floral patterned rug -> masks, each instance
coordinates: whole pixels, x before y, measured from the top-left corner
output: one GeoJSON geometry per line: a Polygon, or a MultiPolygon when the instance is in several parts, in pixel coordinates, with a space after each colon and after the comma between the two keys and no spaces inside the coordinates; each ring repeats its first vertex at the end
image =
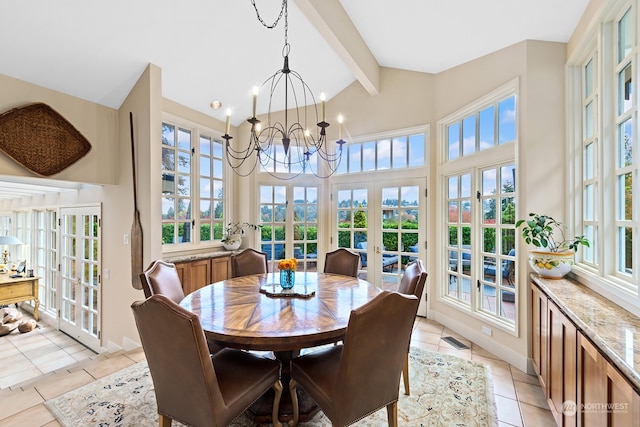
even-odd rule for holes
{"type": "MultiPolygon", "coordinates": [[[[496,409],[489,366],[456,357],[422,350],[411,347],[409,365],[411,384],[411,395],[406,397],[401,380],[398,409],[399,426],[423,427],[432,426],[497,426],[496,409]]],[[[117,426],[155,427],[159,424],[153,387],[146,362],[142,361],[75,390],[48,401],[44,403],[64,427],[117,426]]],[[[386,409],[382,409],[353,425],[376,427],[387,425],[386,409]]],[[[320,411],[313,419],[299,426],[320,427],[331,426],[330,422],[320,411]]],[[[255,425],[248,416],[242,415],[231,425],[235,427],[246,427],[255,425]]],[[[183,425],[174,421],[173,426],[183,425]]]]}

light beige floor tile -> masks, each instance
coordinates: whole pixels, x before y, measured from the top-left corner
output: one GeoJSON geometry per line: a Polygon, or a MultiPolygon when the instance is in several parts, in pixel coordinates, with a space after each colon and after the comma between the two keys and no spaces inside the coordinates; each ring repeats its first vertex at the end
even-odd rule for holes
{"type": "Polygon", "coordinates": [[[17,390],[3,396],[3,397],[0,401],[0,419],[5,419],[44,402],[42,396],[34,389],[29,389],[25,391],[17,390]]]}
{"type": "Polygon", "coordinates": [[[73,355],[78,352],[82,352],[88,349],[83,345],[76,341],[75,341],[69,345],[65,345],[59,346],[62,348],[68,353],[71,355],[73,355]]]}
{"type": "Polygon", "coordinates": [[[0,360],[17,354],[20,354],[20,350],[12,343],[6,339],[0,338],[0,360]]]}
{"type": "Polygon", "coordinates": [[[493,376],[492,374],[492,378],[494,387],[494,394],[502,396],[507,398],[516,400],[517,396],[514,384],[512,379],[506,376],[493,376]]]}
{"type": "Polygon", "coordinates": [[[5,376],[0,377],[0,388],[8,388],[14,385],[25,381],[34,379],[39,377],[44,373],[30,362],[29,361],[30,365],[24,369],[18,370],[5,376]]]}
{"type": "Polygon", "coordinates": [[[495,398],[497,409],[497,414],[498,420],[517,427],[523,427],[519,406],[517,400],[510,399],[500,396],[495,396],[495,398]]]}
{"type": "Polygon", "coordinates": [[[55,420],[43,425],[42,427],[62,427],[62,425],[56,420],[55,420]]]}
{"type": "Polygon", "coordinates": [[[543,409],[537,406],[527,404],[527,403],[520,402],[520,407],[525,427],[556,427],[556,423],[551,413],[551,411],[543,409]]]}
{"type": "Polygon", "coordinates": [[[134,362],[126,356],[121,355],[114,358],[110,358],[103,361],[98,364],[85,367],[86,371],[95,378],[100,378],[109,374],[117,371],[133,364],[134,362]]]}
{"type": "Polygon", "coordinates": [[[83,370],[73,372],[62,372],[49,376],[46,380],[39,382],[35,387],[40,394],[47,400],[49,400],[66,392],[78,388],[95,380],[96,379],[83,370]]]}
{"type": "Polygon", "coordinates": [[[22,411],[10,417],[0,420],[0,427],[35,426],[40,426],[45,425],[56,419],[53,415],[43,404],[39,404],[24,411],[22,411]]]}
{"type": "Polygon", "coordinates": [[[489,358],[496,359],[500,360],[497,356],[478,345],[474,344],[472,344],[471,349],[473,354],[476,355],[489,358]]]}
{"type": "Polygon", "coordinates": [[[522,371],[514,366],[511,366],[512,376],[515,381],[519,381],[524,382],[535,385],[540,385],[538,378],[534,375],[530,375],[522,371]]]}
{"type": "Polygon", "coordinates": [[[438,348],[438,346],[433,344],[430,344],[418,341],[411,341],[411,346],[419,349],[437,352],[438,348]]]}
{"type": "Polygon", "coordinates": [[[46,372],[50,372],[65,366],[75,363],[76,361],[73,357],[69,355],[62,349],[58,349],[58,350],[42,356],[32,359],[33,363],[41,370],[46,373],[46,372]]]}
{"type": "Polygon", "coordinates": [[[73,353],[69,355],[74,358],[74,359],[78,361],[87,360],[94,356],[95,354],[96,353],[89,349],[84,348],[84,350],[73,353]]]}
{"type": "Polygon", "coordinates": [[[414,329],[411,336],[412,340],[419,341],[430,344],[440,345],[441,338],[440,334],[424,331],[420,329],[414,329]]]}
{"type": "Polygon", "coordinates": [[[12,374],[18,371],[24,370],[34,366],[34,365],[27,357],[22,354],[16,354],[3,359],[0,365],[0,377],[4,377],[12,374]]]}
{"type": "Polygon", "coordinates": [[[463,350],[459,350],[452,347],[448,344],[441,344],[438,348],[438,353],[446,354],[462,358],[466,360],[471,360],[472,356],[470,349],[463,350]]]}
{"type": "Polygon", "coordinates": [[[526,383],[518,381],[514,381],[514,384],[516,391],[518,399],[521,402],[530,404],[548,410],[549,408],[545,397],[541,387],[539,386],[526,383]]]}
{"type": "MultiPolygon", "coordinates": [[[[29,339],[13,340],[12,342],[20,351],[24,353],[29,351],[33,349],[48,345],[53,344],[48,338],[39,334],[34,335],[27,338],[29,339]]],[[[24,334],[23,336],[27,336],[29,334],[24,334]]]]}
{"type": "Polygon", "coordinates": [[[39,359],[48,355],[62,350],[59,346],[55,344],[50,341],[45,339],[39,346],[31,346],[31,348],[25,349],[26,348],[21,348],[22,353],[31,360],[39,359]]]}
{"type": "Polygon", "coordinates": [[[141,347],[137,349],[127,353],[127,356],[136,362],[138,362],[146,359],[146,357],[143,349],[141,347]]]}
{"type": "Polygon", "coordinates": [[[419,329],[423,331],[429,332],[441,335],[444,328],[440,323],[428,320],[422,319],[416,322],[415,329],[419,329]]]}
{"type": "Polygon", "coordinates": [[[508,363],[498,359],[494,359],[476,355],[472,354],[472,360],[487,364],[491,366],[491,371],[494,376],[505,376],[511,379],[511,373],[510,366],[508,363]]]}

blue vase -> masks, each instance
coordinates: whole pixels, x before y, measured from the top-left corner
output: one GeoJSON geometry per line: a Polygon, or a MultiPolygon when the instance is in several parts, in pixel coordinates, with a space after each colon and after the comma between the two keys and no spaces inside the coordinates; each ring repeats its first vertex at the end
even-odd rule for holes
{"type": "Polygon", "coordinates": [[[295,271],[293,270],[287,269],[289,270],[280,270],[280,284],[283,289],[290,289],[294,287],[295,281],[295,271]]]}

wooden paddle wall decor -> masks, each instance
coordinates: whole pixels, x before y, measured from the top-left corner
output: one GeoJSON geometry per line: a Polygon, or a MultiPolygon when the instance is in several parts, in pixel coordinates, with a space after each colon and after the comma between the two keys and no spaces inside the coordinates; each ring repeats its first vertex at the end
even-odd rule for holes
{"type": "Polygon", "coordinates": [[[143,232],[141,224],[137,201],[136,159],[134,137],[133,113],[130,112],[131,153],[132,159],[133,183],[133,192],[134,204],[133,221],[131,229],[131,270],[132,286],[138,290],[142,289],[142,285],[140,275],[143,271],[143,232]]]}
{"type": "Polygon", "coordinates": [[[91,150],[91,145],[83,135],[68,121],[49,106],[43,103],[34,103],[10,110],[0,115],[0,150],[15,161],[36,174],[42,176],[48,176],[58,173],[71,165],[87,154],[91,150]]]}

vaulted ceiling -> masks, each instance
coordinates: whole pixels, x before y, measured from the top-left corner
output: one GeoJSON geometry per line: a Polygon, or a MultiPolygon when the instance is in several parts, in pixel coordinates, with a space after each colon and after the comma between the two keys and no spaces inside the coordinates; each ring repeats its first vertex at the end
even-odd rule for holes
{"type": "MultiPolygon", "coordinates": [[[[284,38],[283,18],[275,29],[267,29],[257,20],[252,1],[266,23],[272,23],[280,12],[281,0],[157,0],[152,2],[129,0],[92,1],[80,0],[23,0],[0,3],[0,14],[4,17],[0,30],[0,73],[117,109],[148,64],[153,63],[161,68],[163,97],[222,120],[227,107],[232,109],[233,124],[237,125],[250,115],[252,87],[260,84],[281,67],[284,38]],[[213,100],[221,100],[223,107],[215,111],[209,106],[213,100]]],[[[377,72],[381,66],[431,73],[437,73],[526,39],[567,42],[587,5],[589,0],[483,0],[290,0],[288,6],[288,36],[291,68],[299,72],[316,96],[322,91],[331,98],[357,79],[371,95],[378,92],[377,72]]],[[[258,112],[267,110],[266,99],[260,99],[258,112]]],[[[9,190],[0,183],[0,197],[9,190]]]]}

